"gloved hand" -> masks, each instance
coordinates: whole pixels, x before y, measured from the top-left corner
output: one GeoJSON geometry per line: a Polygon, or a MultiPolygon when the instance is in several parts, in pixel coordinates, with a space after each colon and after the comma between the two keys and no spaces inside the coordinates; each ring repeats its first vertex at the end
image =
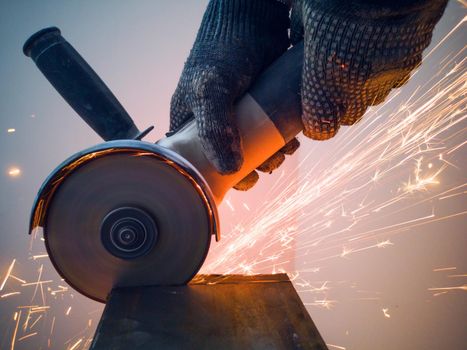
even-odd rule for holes
{"type": "Polygon", "coordinates": [[[312,139],[325,140],[334,136],[341,125],[351,125],[359,121],[369,106],[381,103],[393,89],[401,86],[408,80],[412,71],[421,63],[423,50],[427,47],[431,40],[433,28],[443,12],[448,0],[294,0],[291,19],[291,39],[293,44],[304,39],[304,61],[301,92],[303,114],[304,134],[312,139]]]}
{"type": "MultiPolygon", "coordinates": [[[[244,94],[261,71],[268,66],[289,47],[288,29],[289,25],[288,6],[275,0],[211,0],[204,15],[195,43],[186,62],[179,82],[171,101],[170,130],[175,131],[193,117],[196,121],[202,146],[207,157],[220,173],[229,174],[239,170],[243,161],[241,139],[234,119],[233,110],[234,102],[244,94]]],[[[245,181],[242,189],[253,184],[252,181],[245,181]]]]}

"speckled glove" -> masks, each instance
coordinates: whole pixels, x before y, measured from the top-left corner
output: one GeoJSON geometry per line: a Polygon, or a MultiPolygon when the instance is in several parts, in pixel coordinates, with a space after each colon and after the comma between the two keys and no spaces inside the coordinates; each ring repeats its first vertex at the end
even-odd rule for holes
{"type": "MultiPolygon", "coordinates": [[[[234,119],[233,110],[234,102],[247,91],[250,85],[264,68],[268,66],[289,47],[288,29],[289,25],[288,6],[274,0],[211,0],[204,15],[195,43],[186,62],[179,82],[171,102],[170,130],[175,131],[193,117],[196,121],[202,146],[207,157],[220,173],[229,174],[239,170],[243,161],[241,139],[234,119]]],[[[244,184],[255,184],[246,180],[244,184]]]]}
{"type": "Polygon", "coordinates": [[[408,80],[412,71],[421,63],[423,50],[430,44],[433,29],[445,9],[447,0],[356,0],[294,0],[291,19],[291,36],[292,44],[304,39],[304,63],[302,75],[302,99],[304,134],[312,139],[325,140],[334,136],[341,125],[351,125],[358,122],[369,106],[381,103],[393,88],[400,87],[408,80]]]}

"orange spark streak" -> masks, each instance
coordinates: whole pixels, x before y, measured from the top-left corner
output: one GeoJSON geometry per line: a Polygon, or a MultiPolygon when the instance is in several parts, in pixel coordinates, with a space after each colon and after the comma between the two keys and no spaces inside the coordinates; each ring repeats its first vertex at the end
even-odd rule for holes
{"type": "Polygon", "coordinates": [[[0,286],[0,291],[2,291],[13,269],[14,265],[16,261],[14,258],[8,269],[5,277],[2,282],[0,286]]]}
{"type": "Polygon", "coordinates": [[[25,283],[26,283],[26,281],[15,276],[16,275],[11,274],[10,275],[9,277],[18,281],[18,282],[25,283]]]}
{"type": "Polygon", "coordinates": [[[31,299],[31,303],[33,301],[36,295],[38,289],[39,283],[41,280],[41,278],[43,270],[43,265],[41,265],[39,269],[37,283],[35,288],[34,293],[31,299]]]}
{"type": "Polygon", "coordinates": [[[21,285],[22,287],[29,286],[37,286],[41,284],[48,284],[53,282],[53,280],[43,280],[45,281],[40,281],[34,282],[24,283],[21,285]]]}
{"type": "Polygon", "coordinates": [[[38,332],[34,332],[34,333],[29,334],[22,337],[18,339],[18,342],[23,340],[29,338],[38,334],[38,332]]]}
{"type": "Polygon", "coordinates": [[[17,333],[19,324],[21,317],[21,311],[18,312],[20,313],[16,313],[15,316],[17,315],[16,320],[16,324],[12,339],[11,343],[11,347],[10,350],[14,350],[15,346],[17,333]]]}
{"type": "Polygon", "coordinates": [[[462,285],[462,286],[444,287],[428,288],[428,290],[433,291],[443,291],[460,290],[467,291],[467,285],[462,285]]]}
{"type": "Polygon", "coordinates": [[[82,342],[83,338],[80,338],[74,345],[69,348],[69,350],[73,350],[77,348],[81,342],[82,342]]]}
{"type": "Polygon", "coordinates": [[[30,326],[29,329],[31,330],[37,323],[42,317],[43,316],[42,314],[40,315],[39,316],[30,326]]]}
{"type": "Polygon", "coordinates": [[[56,320],[55,315],[52,320],[51,326],[50,335],[52,335],[54,328],[55,322],[55,318],[56,320]]]}
{"type": "Polygon", "coordinates": [[[21,294],[21,292],[10,292],[12,293],[8,293],[1,295],[0,294],[0,298],[5,298],[10,296],[15,295],[21,294]]]}
{"type": "Polygon", "coordinates": [[[42,258],[44,258],[48,257],[48,254],[42,254],[40,255],[36,255],[32,256],[33,261],[34,260],[42,258]]]}
{"type": "Polygon", "coordinates": [[[444,268],[439,268],[433,269],[433,272],[447,271],[456,270],[456,267],[442,267],[444,268]]]}
{"type": "Polygon", "coordinates": [[[342,346],[335,345],[333,344],[327,343],[325,344],[329,347],[331,347],[341,350],[346,350],[346,348],[342,346]]]}

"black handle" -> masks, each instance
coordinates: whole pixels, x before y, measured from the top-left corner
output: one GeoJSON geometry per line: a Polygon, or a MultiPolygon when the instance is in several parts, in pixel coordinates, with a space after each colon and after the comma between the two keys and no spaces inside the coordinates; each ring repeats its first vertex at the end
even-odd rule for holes
{"type": "Polygon", "coordinates": [[[127,139],[133,139],[138,137],[139,132],[131,118],[110,90],[94,71],[73,47],[62,37],[59,28],[51,27],[39,31],[30,37],[24,45],[23,50],[25,55],[32,58],[40,70],[54,87],[87,124],[99,134],[104,140],[127,139]]]}
{"type": "Polygon", "coordinates": [[[301,76],[303,64],[303,41],[290,49],[279,58],[261,74],[250,89],[249,93],[261,107],[273,122],[284,138],[287,143],[289,141],[304,129],[301,120],[301,97],[300,93],[301,87],[301,76]]]}

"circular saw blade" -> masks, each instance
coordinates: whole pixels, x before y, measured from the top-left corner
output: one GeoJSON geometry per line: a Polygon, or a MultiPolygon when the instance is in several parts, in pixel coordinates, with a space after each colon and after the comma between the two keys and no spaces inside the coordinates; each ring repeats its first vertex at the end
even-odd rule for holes
{"type": "Polygon", "coordinates": [[[152,285],[177,285],[187,283],[196,273],[203,263],[209,248],[211,233],[211,225],[206,206],[196,187],[183,172],[176,168],[172,162],[142,153],[130,152],[115,152],[86,162],[75,169],[63,181],[57,189],[49,205],[44,227],[44,236],[49,255],[57,270],[71,286],[86,296],[99,301],[105,301],[111,290],[116,287],[122,287],[152,285]],[[142,256],[130,259],[125,259],[114,255],[103,245],[100,232],[102,223],[108,214],[122,207],[138,208],[148,214],[154,221],[157,228],[157,238],[151,249],[142,256]]]}

